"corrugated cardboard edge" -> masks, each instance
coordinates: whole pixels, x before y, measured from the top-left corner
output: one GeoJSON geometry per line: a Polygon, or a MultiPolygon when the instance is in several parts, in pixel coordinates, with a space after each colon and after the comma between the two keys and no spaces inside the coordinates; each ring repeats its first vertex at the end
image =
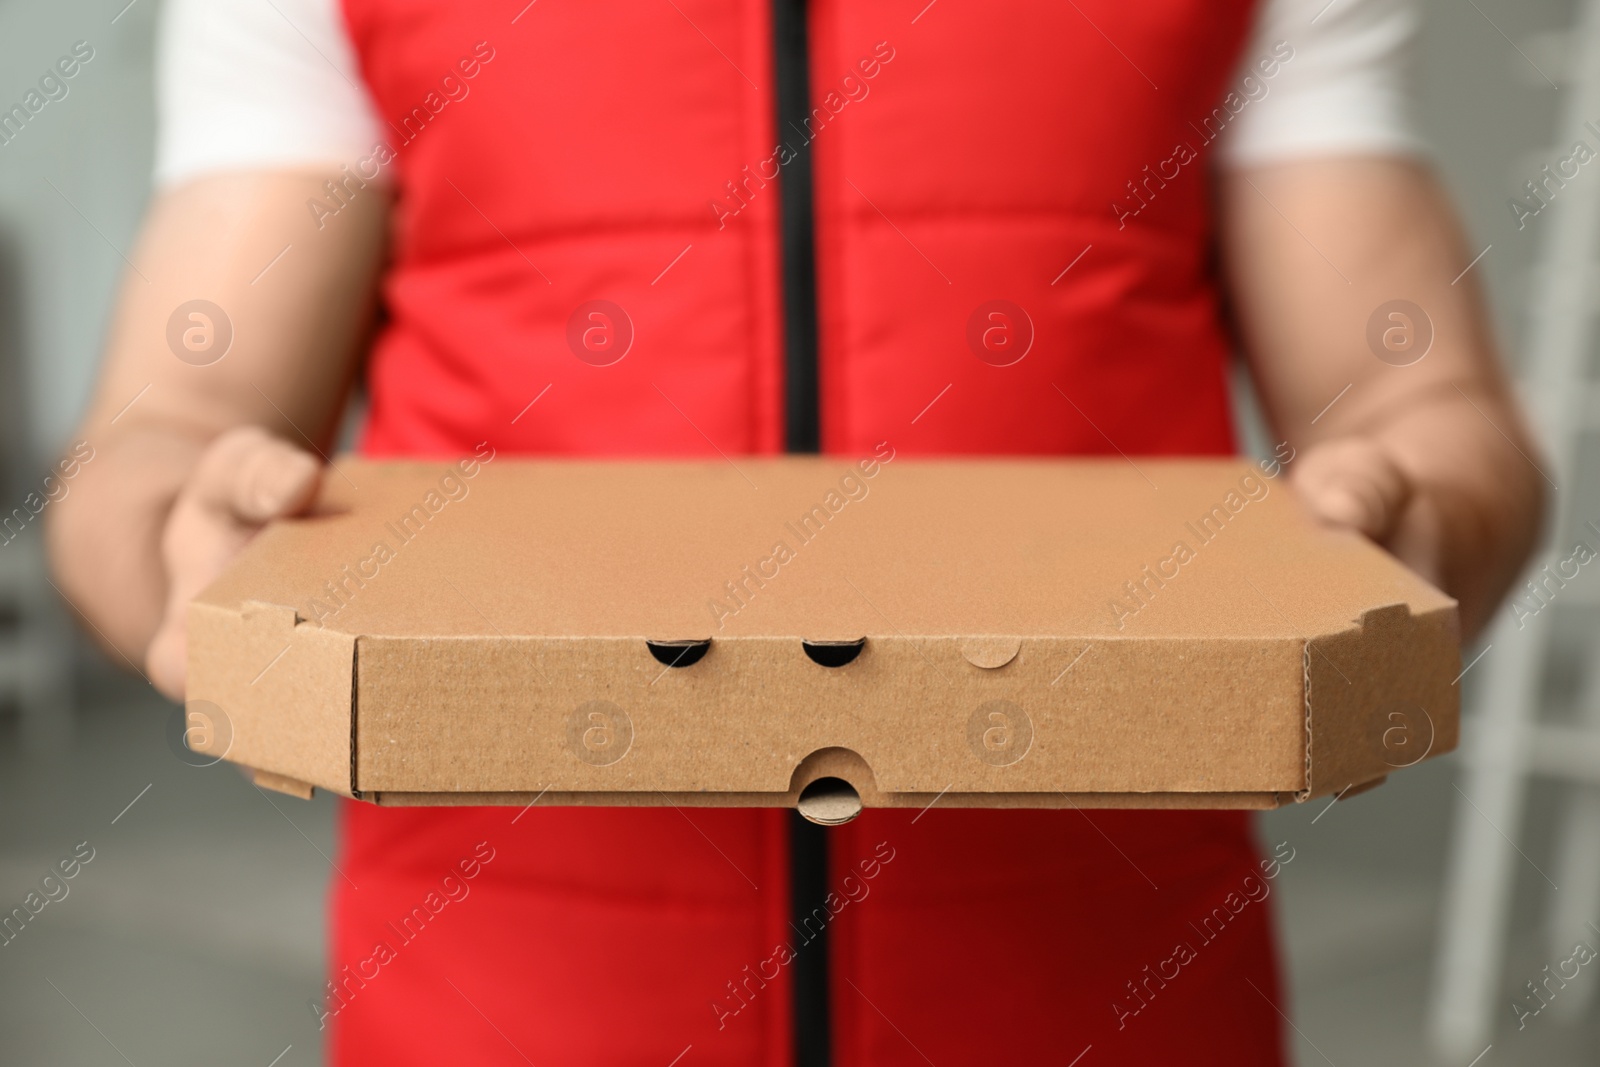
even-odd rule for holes
{"type": "Polygon", "coordinates": [[[290,777],[252,768],[248,770],[254,785],[308,801],[313,795],[315,787],[310,784],[290,777]]]}
{"type": "Polygon", "coordinates": [[[1298,792],[994,793],[880,792],[866,773],[820,763],[798,770],[788,792],[439,792],[385,791],[363,794],[356,789],[358,636],[324,630],[301,621],[292,608],[251,601],[237,610],[199,603],[190,607],[191,701],[207,700],[223,711],[233,728],[219,734],[231,747],[214,753],[256,770],[258,784],[297,796],[308,796],[312,786],[390,806],[511,805],[635,806],[665,804],[701,807],[795,806],[800,790],[820,775],[837,774],[856,786],[866,807],[1123,808],[1270,808],[1327,794],[1352,795],[1379,784],[1388,773],[1455,748],[1459,730],[1457,621],[1454,606],[1413,616],[1401,603],[1368,611],[1347,631],[1308,638],[1302,646],[1306,787],[1298,792]]]}
{"type": "Polygon", "coordinates": [[[1304,776],[1305,788],[1296,794],[1296,800],[1302,802],[1310,797],[1313,778],[1314,742],[1313,717],[1313,681],[1311,669],[1312,642],[1307,640],[1302,650],[1302,670],[1305,746],[1305,765],[1304,776]]]}
{"type": "Polygon", "coordinates": [[[1455,605],[1415,615],[1402,603],[1367,610],[1355,626],[1343,632],[1308,638],[1305,648],[1307,787],[1295,798],[1302,801],[1323,795],[1354,795],[1391,773],[1455,749],[1459,736],[1459,623],[1455,605]]]}
{"type": "Polygon", "coordinates": [[[832,746],[811,751],[787,775],[786,789],[587,789],[556,788],[496,790],[490,789],[364,788],[356,794],[360,799],[383,806],[619,807],[624,808],[659,806],[730,808],[796,808],[808,787],[822,779],[839,779],[848,784],[864,808],[926,809],[932,807],[1018,809],[1054,808],[1183,809],[1271,809],[1294,801],[1293,790],[1217,791],[1196,790],[1069,792],[1038,790],[995,791],[948,788],[941,790],[882,790],[870,764],[851,748],[832,746]]]}
{"type": "Polygon", "coordinates": [[[1007,638],[1001,653],[1015,657],[997,673],[968,661],[959,638],[872,637],[861,657],[840,671],[820,669],[785,637],[714,642],[703,663],[672,673],[632,637],[475,640],[399,637],[359,638],[358,788],[362,794],[504,793],[529,800],[540,791],[593,793],[597,803],[624,803],[623,795],[700,792],[760,794],[780,803],[797,773],[827,752],[848,752],[848,764],[829,774],[855,785],[867,806],[876,806],[870,786],[897,795],[1083,792],[1138,794],[1296,793],[1305,786],[1304,637],[1284,634],[1212,640],[1177,648],[1149,641],[1109,641],[1059,689],[1050,686],[1087,649],[1078,638],[1007,638]],[[996,700],[1028,727],[1028,747],[1008,763],[993,763],[980,752],[971,726],[996,700]],[[630,745],[606,763],[586,760],[571,729],[600,697],[630,745]],[[1202,709],[1181,723],[1182,744],[1165,727],[1166,708],[1202,709]],[[804,720],[782,711],[799,700],[810,710],[804,720]],[[1040,702],[1031,714],[1010,699],[1040,702]]]}
{"type": "MultiPolygon", "coordinates": [[[[1295,795],[1265,792],[1231,793],[895,793],[869,794],[862,792],[865,808],[929,809],[933,808],[1036,809],[1171,809],[1262,810],[1280,807],[1295,795]]],[[[799,791],[780,793],[685,792],[614,792],[458,793],[385,791],[364,793],[362,799],[384,806],[489,806],[522,807],[598,806],[631,807],[664,806],[726,808],[771,807],[796,807],[799,791]]]]}
{"type": "Polygon", "coordinates": [[[312,786],[353,797],[352,762],[353,758],[355,637],[305,623],[291,607],[251,601],[236,609],[200,602],[190,603],[188,619],[189,663],[187,702],[209,702],[228,728],[212,730],[214,754],[264,774],[264,784],[279,779],[295,784],[285,791],[298,796],[302,788],[312,786]]]}

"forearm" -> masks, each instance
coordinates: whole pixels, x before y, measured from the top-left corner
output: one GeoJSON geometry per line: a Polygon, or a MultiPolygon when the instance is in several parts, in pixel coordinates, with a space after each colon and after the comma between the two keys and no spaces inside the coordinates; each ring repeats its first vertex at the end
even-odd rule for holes
{"type": "Polygon", "coordinates": [[[140,662],[162,619],[170,586],[161,540],[175,503],[211,442],[236,427],[255,426],[307,450],[326,449],[337,424],[370,318],[389,200],[379,188],[354,201],[322,230],[317,228],[304,204],[322,193],[322,174],[290,173],[219,175],[164,194],[154,203],[122,288],[99,382],[77,436],[96,451],[48,519],[48,542],[57,584],[101,639],[134,664],[140,662]]]}
{"type": "Polygon", "coordinates": [[[1374,159],[1286,165],[1236,174],[1224,180],[1224,248],[1242,342],[1275,430],[1302,452],[1345,439],[1373,441],[1403,474],[1410,492],[1385,544],[1397,555],[1430,576],[1461,601],[1464,632],[1472,634],[1492,613],[1536,539],[1546,484],[1539,459],[1495,350],[1471,258],[1442,191],[1429,171],[1413,163],[1374,159]]]}
{"type": "Polygon", "coordinates": [[[84,425],[78,437],[95,450],[92,462],[83,465],[67,496],[51,509],[45,528],[56,583],[68,601],[89,622],[91,631],[113,655],[138,664],[161,618],[166,581],[160,553],[161,533],[171,507],[206,444],[194,431],[138,427],[126,432],[115,427],[84,425]]]}

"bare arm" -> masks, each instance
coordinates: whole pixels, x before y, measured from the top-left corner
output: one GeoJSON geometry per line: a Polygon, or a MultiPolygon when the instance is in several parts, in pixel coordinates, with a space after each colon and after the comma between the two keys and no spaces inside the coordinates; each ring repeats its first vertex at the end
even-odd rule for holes
{"type": "Polygon", "coordinates": [[[1470,638],[1487,622],[1535,543],[1544,499],[1543,466],[1498,360],[1478,286],[1455,217],[1442,190],[1428,169],[1407,161],[1375,158],[1299,162],[1225,172],[1220,187],[1223,256],[1241,338],[1271,424],[1300,452],[1291,469],[1295,484],[1322,519],[1364,532],[1460,600],[1464,635],[1470,638]],[[1400,309],[1401,319],[1377,314],[1380,357],[1369,343],[1369,319],[1395,299],[1420,306],[1425,319],[1400,309]],[[1424,356],[1415,359],[1431,322],[1432,341],[1424,356]]]}
{"type": "Polygon", "coordinates": [[[146,661],[153,682],[173,696],[182,690],[182,602],[210,580],[264,520],[306,506],[321,471],[302,449],[325,449],[339,417],[372,310],[388,204],[384,194],[369,186],[318,231],[305,202],[322,194],[323,174],[284,172],[214,176],[163,193],[153,204],[121,292],[98,388],[77,433],[95,452],[52,515],[47,538],[60,587],[105,641],[130,662],[146,661]],[[181,304],[207,299],[223,313],[177,316],[176,352],[168,328],[181,304]],[[230,326],[232,343],[215,359],[230,326]]]}

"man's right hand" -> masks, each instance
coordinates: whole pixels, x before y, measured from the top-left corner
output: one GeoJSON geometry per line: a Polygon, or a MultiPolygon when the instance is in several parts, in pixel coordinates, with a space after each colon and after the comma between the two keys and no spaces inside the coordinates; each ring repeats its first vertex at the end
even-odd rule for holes
{"type": "Polygon", "coordinates": [[[185,624],[188,601],[218,575],[265,521],[309,507],[321,477],[315,446],[333,441],[370,331],[386,241],[391,196],[381,182],[369,185],[324,228],[305,209],[339,173],[316,166],[305,170],[231,171],[204,176],[157,192],[125,277],[99,381],[75,436],[94,451],[44,515],[55,584],[114,661],[143,666],[154,687],[180,700],[185,686],[185,624]],[[173,337],[191,303],[206,301],[224,344],[200,358],[173,337]]]}
{"type": "Polygon", "coordinates": [[[253,425],[223,433],[206,449],[173,505],[162,534],[161,548],[168,584],[165,613],[146,653],[146,669],[151,682],[172,700],[183,700],[186,677],[186,623],[188,602],[217,577],[266,522],[304,512],[315,499],[323,473],[319,459],[253,425]]]}

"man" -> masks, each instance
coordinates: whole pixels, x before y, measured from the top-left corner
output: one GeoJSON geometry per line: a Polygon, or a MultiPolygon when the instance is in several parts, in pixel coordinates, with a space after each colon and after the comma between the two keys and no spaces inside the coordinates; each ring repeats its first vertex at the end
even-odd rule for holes
{"type": "MultiPolygon", "coordinates": [[[[1404,4],[1276,0],[1263,10],[1189,0],[988,4],[753,0],[583,5],[395,0],[178,0],[163,38],[161,183],[117,314],[102,380],[80,432],[97,450],[51,530],[60,584],[99,631],[175,699],[183,693],[184,606],[264,522],[308,507],[362,358],[370,404],[360,447],[369,455],[457,458],[487,440],[499,455],[671,455],[822,450],[855,458],[887,440],[901,457],[935,453],[1225,454],[1234,449],[1226,373],[1231,345],[1244,351],[1294,485],[1321,519],[1365,533],[1460,599],[1467,633],[1481,627],[1531,545],[1541,501],[1533,451],[1499,366],[1456,223],[1403,121],[1403,63],[1416,20],[1404,4]]],[[[1292,859],[1292,847],[1261,860],[1243,813],[1041,812],[871,812],[815,844],[776,812],[639,810],[387,810],[347,803],[337,884],[329,985],[313,1005],[339,1064],[521,1063],[1060,1062],[1253,1064],[1283,1062],[1268,908],[1254,904],[1172,976],[1161,964],[1241,879],[1292,859]],[[829,921],[826,950],[768,965],[805,896],[871,864],[870,896],[829,921]],[[481,863],[471,898],[379,964],[373,946],[460,860],[481,863]]]]}

